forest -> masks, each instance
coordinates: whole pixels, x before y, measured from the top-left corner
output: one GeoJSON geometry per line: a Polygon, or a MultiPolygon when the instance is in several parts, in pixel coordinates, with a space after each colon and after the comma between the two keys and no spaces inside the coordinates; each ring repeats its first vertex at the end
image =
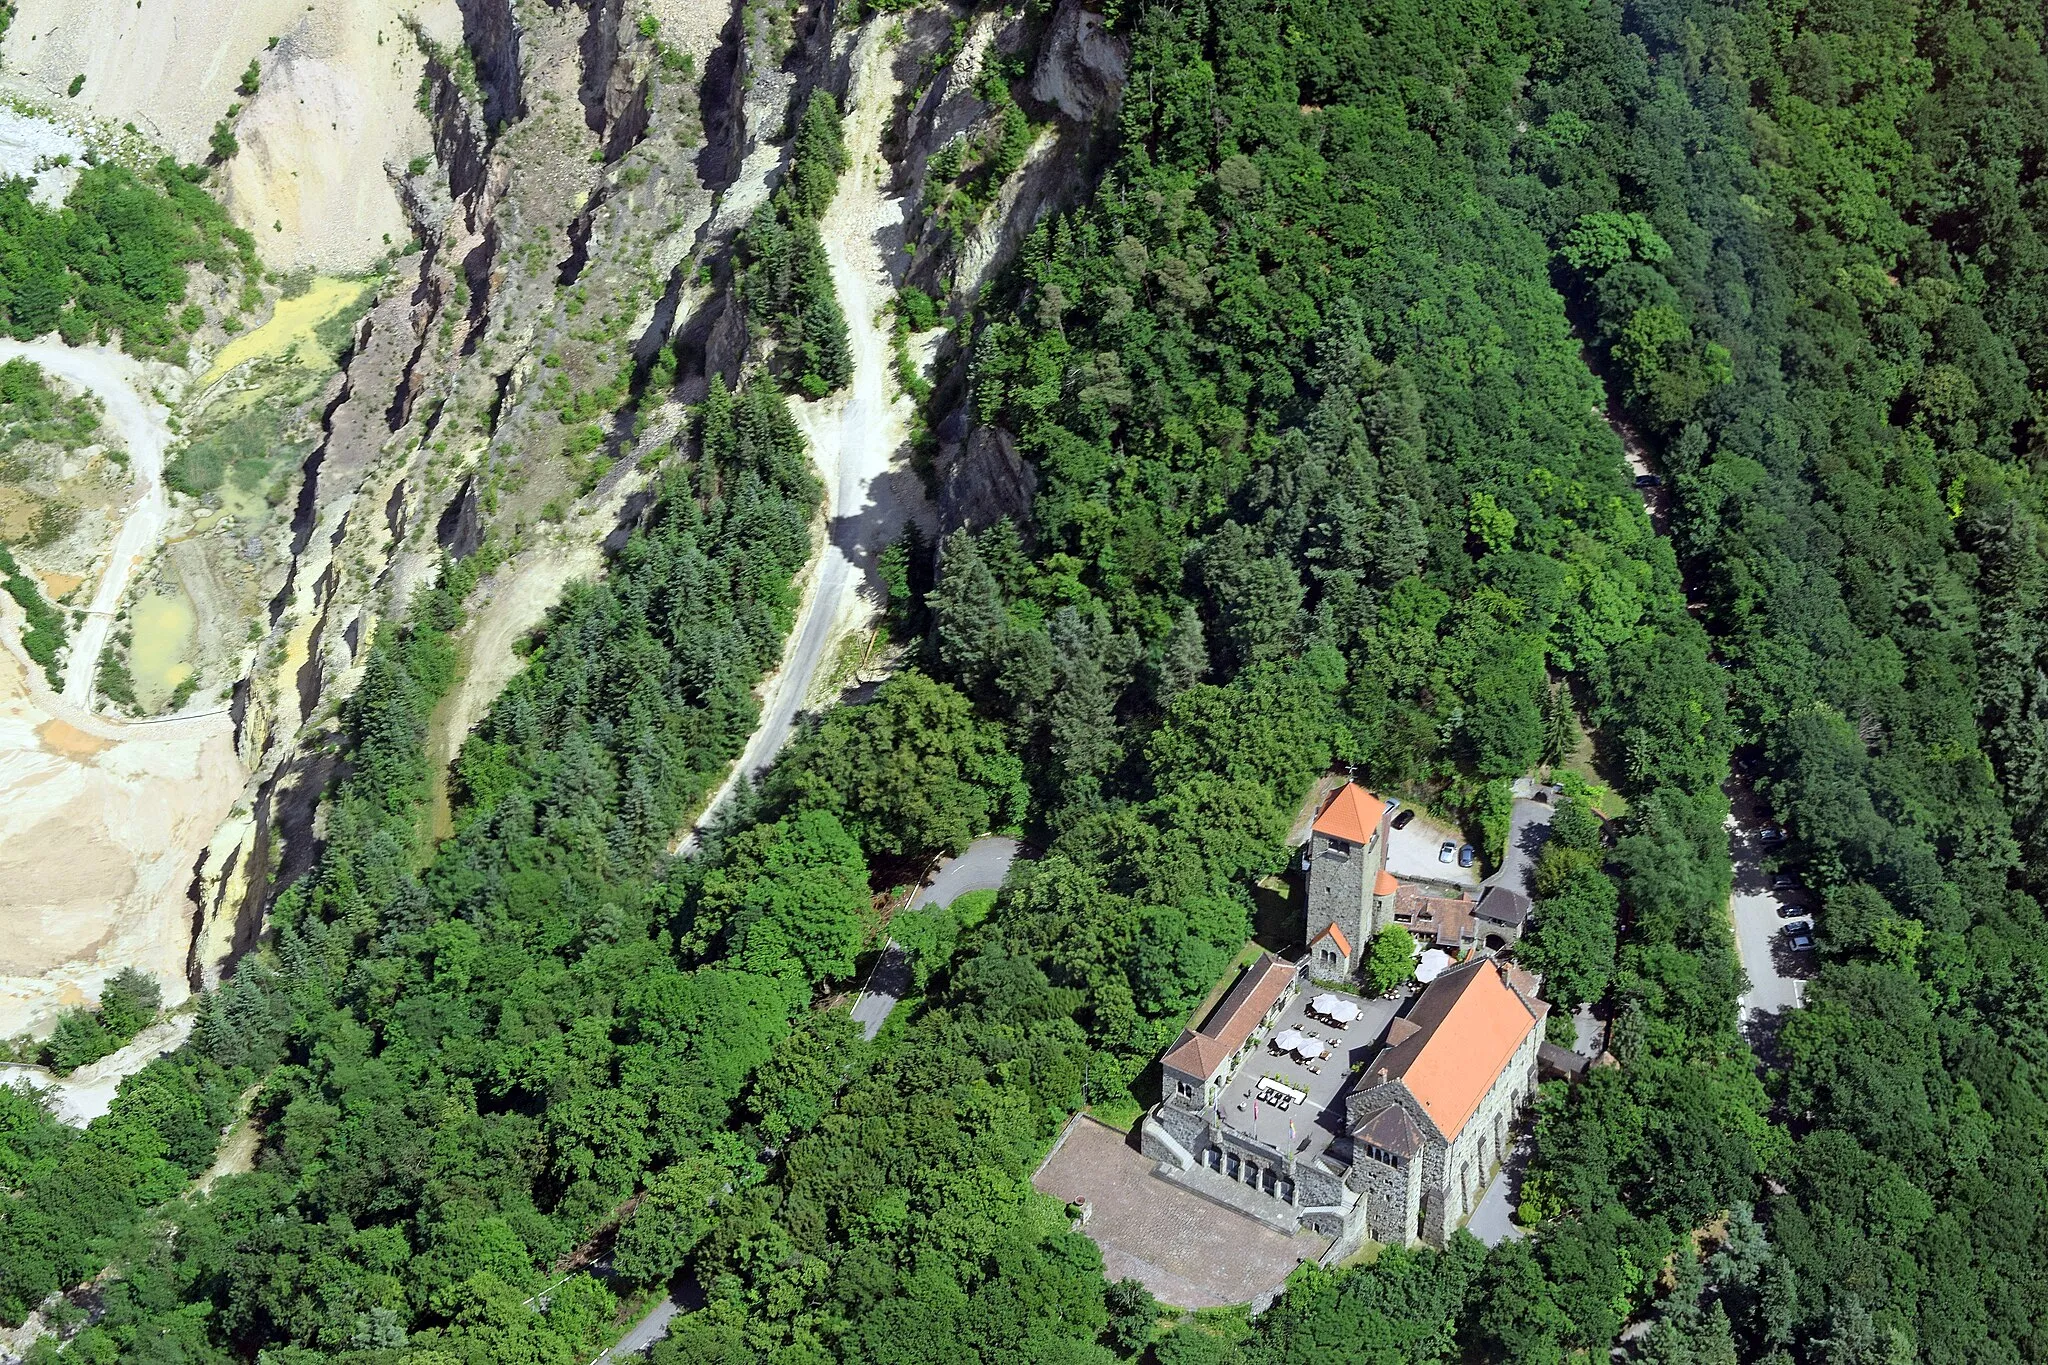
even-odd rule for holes
{"type": "MultiPolygon", "coordinates": [[[[685,857],[670,850],[755,721],[752,688],[779,653],[819,491],[777,384],[713,385],[646,527],[562,605],[455,765],[455,834],[427,839],[424,721],[455,667],[449,641],[488,546],[379,634],[338,736],[352,753],[318,866],[271,907],[274,942],[206,1000],[192,1045],[125,1084],[113,1112],[80,1135],[0,1091],[0,1317],[114,1264],[99,1317],[34,1359],[400,1364],[588,1361],[620,1310],[683,1278],[702,1294],[651,1356],[670,1362],[1542,1362],[1601,1358],[1631,1322],[1630,1355],[1662,1365],[2024,1362],[2048,1351],[2048,1194],[2039,1157],[2048,1046],[2040,875],[2048,849],[2048,618],[2034,395],[2048,352],[2038,187],[2048,105],[2038,14],[1995,3],[1185,0],[1116,10],[1132,59],[1105,166],[1085,204],[1041,222],[976,310],[956,390],[1036,467],[1031,515],[895,556],[890,621],[910,661],[868,700],[828,711],[685,857]],[[1122,1280],[1028,1177],[1071,1112],[1135,1113],[1152,1064],[1251,934],[1253,882],[1285,865],[1288,815],[1334,764],[1457,812],[1497,857],[1511,777],[1569,754],[1584,729],[1611,794],[1573,786],[1538,874],[1539,928],[1522,951],[1561,1002],[1601,1006],[1619,1065],[1541,1094],[1519,1239],[1298,1272],[1269,1311],[1178,1315],[1122,1280]],[[1819,890],[1821,971],[1761,1058],[1736,1026],[1743,978],[1728,924],[1730,767],[1747,772],[1791,837],[1778,862],[1819,890]],[[901,869],[995,829],[1026,833],[1042,851],[995,901],[905,923],[918,989],[872,1044],[828,998],[852,985],[901,869]],[[257,1169],[179,1201],[238,1095],[250,1091],[266,1137],[257,1169]],[[1616,424],[1640,434],[1670,487],[1667,537],[1634,491],[1616,424]]],[[[796,131],[808,154],[741,243],[742,287],[788,388],[823,393],[843,378],[814,226],[840,159],[834,111],[812,98],[796,131]]]]}
{"type": "Polygon", "coordinates": [[[184,337],[204,322],[204,311],[187,303],[187,267],[196,263],[223,279],[239,272],[246,294],[260,268],[251,234],[232,224],[218,202],[201,185],[208,171],[165,158],[145,177],[114,163],[92,164],[82,171],[60,210],[48,209],[30,198],[31,181],[0,178],[0,314],[10,335],[24,342],[57,330],[68,344],[119,342],[130,353],[182,362],[187,354],[184,337]]]}

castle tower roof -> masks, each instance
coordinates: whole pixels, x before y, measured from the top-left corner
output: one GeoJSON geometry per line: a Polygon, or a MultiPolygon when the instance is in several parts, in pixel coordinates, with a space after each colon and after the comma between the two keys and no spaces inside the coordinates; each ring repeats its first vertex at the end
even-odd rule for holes
{"type": "Polygon", "coordinates": [[[1348,961],[1352,954],[1353,950],[1348,938],[1335,922],[1331,923],[1309,943],[1311,949],[1326,939],[1330,940],[1348,961]]]}
{"type": "Polygon", "coordinates": [[[1385,816],[1387,808],[1382,800],[1356,783],[1347,782],[1327,803],[1313,824],[1313,831],[1328,837],[1363,845],[1371,840],[1385,816]]]}

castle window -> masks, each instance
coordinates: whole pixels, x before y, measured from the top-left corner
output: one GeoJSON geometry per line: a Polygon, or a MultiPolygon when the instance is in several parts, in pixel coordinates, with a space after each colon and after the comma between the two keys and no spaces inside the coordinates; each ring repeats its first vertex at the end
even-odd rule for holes
{"type": "Polygon", "coordinates": [[[1332,839],[1325,849],[1324,856],[1329,859],[1343,861],[1348,861],[1350,854],[1350,845],[1342,841],[1332,839]]]}

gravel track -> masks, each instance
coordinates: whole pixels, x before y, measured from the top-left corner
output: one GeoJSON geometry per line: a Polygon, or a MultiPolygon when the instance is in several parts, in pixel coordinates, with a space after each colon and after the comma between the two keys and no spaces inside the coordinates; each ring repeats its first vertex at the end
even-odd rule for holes
{"type": "Polygon", "coordinates": [[[0,363],[20,356],[91,392],[104,403],[106,419],[124,439],[135,484],[135,498],[107,554],[106,565],[83,622],[73,635],[63,691],[64,701],[77,708],[90,709],[97,665],[124,592],[136,568],[150,557],[161,541],[169,518],[169,502],[162,480],[165,453],[171,440],[167,410],[145,395],[151,386],[142,363],[108,348],[74,348],[47,341],[24,343],[0,338],[0,363]]]}

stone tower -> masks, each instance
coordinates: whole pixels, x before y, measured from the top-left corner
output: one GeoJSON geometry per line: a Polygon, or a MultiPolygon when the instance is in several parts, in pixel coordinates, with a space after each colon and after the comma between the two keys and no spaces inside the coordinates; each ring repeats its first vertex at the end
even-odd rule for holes
{"type": "Polygon", "coordinates": [[[1355,783],[1347,783],[1327,802],[1313,824],[1308,863],[1304,935],[1309,944],[1313,973],[1325,979],[1346,979],[1358,969],[1368,940],[1380,926],[1391,921],[1395,881],[1385,870],[1388,809],[1386,803],[1355,783]]]}

